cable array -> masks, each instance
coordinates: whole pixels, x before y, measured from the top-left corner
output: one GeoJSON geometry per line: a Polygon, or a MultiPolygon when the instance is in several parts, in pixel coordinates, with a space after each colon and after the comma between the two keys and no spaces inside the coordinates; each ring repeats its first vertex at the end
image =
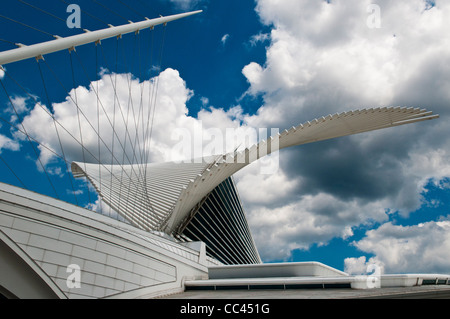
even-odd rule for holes
{"type": "MultiPolygon", "coordinates": [[[[0,82],[10,108],[15,111],[15,122],[0,115],[1,122],[8,124],[11,134],[23,135],[29,144],[40,170],[44,174],[55,197],[61,199],[59,181],[49,169],[48,163],[43,162],[41,157],[42,151],[46,151],[57,160],[70,183],[70,191],[74,203],[78,205],[84,202],[78,199],[81,185],[69,174],[72,159],[66,149],[78,144],[83,163],[89,162],[98,164],[98,185],[103,185],[102,177],[106,173],[115,176],[105,179],[112,183],[120,183],[120,188],[118,209],[122,206],[120,193],[129,191],[133,184],[143,190],[141,195],[149,211],[153,211],[147,192],[146,182],[147,162],[150,156],[150,147],[156,110],[156,105],[160,74],[155,74],[147,80],[143,78],[153,66],[155,32],[152,27],[147,36],[144,32],[136,32],[133,37],[133,57],[128,57],[124,37],[120,36],[115,39],[115,50],[106,49],[100,40],[95,43],[95,58],[81,56],[75,48],[69,48],[67,61],[70,68],[70,88],[58,72],[59,66],[53,66],[42,56],[36,59],[37,68],[43,94],[35,94],[19,82],[11,72],[2,68],[4,75],[0,82]],[[7,88],[6,80],[39,109],[50,117],[58,143],[52,147],[46,143],[40,142],[38,138],[29,133],[24,124],[25,115],[21,114],[15,107],[14,97],[18,95],[13,89],[7,88]],[[53,83],[62,90],[76,110],[77,130],[65,126],[63,119],[57,117],[52,97],[55,86],[53,83]],[[88,88],[90,93],[95,96],[96,118],[89,117],[80,103],[78,95],[77,83],[89,83],[88,88]],[[114,92],[112,114],[105,104],[105,99],[99,86],[100,82],[109,80],[114,92]],[[137,75],[140,82],[139,100],[134,96],[132,75],[130,71],[120,74],[119,65],[125,66],[127,70],[133,69],[133,63],[138,70],[137,75]],[[117,78],[125,74],[129,90],[126,99],[118,93],[117,78]],[[86,128],[96,136],[96,149],[88,146],[86,128]],[[114,65],[109,65],[108,59],[112,55],[114,60],[114,65]],[[151,52],[142,52],[144,45],[149,48],[151,52]],[[123,136],[118,132],[118,127],[124,128],[123,136]],[[112,132],[112,137],[104,138],[108,132],[112,132]],[[36,97],[43,96],[45,103],[36,97]],[[52,85],[52,93],[48,90],[52,85]]],[[[90,187],[84,187],[87,192],[89,207],[96,206],[104,214],[113,215],[111,208],[103,204],[99,196],[96,202],[90,187]]],[[[55,14],[25,0],[15,0],[20,4],[40,13],[65,23],[66,21],[55,14]]],[[[2,19],[52,37],[58,38],[51,33],[13,18],[0,14],[2,19]]],[[[0,155],[0,160],[16,179],[21,186],[25,187],[24,178],[0,155]]],[[[131,21],[99,0],[90,0],[96,5],[127,22],[131,21]]],[[[166,33],[166,23],[162,32],[158,66],[162,64],[163,50],[166,33]]],[[[149,19],[124,1],[116,1],[139,17],[149,19]]],[[[110,27],[103,19],[82,9],[83,14],[110,27]]],[[[2,42],[18,45],[11,41],[0,38],[2,42]]],[[[70,4],[64,0],[59,1],[65,4],[70,4]]]]}

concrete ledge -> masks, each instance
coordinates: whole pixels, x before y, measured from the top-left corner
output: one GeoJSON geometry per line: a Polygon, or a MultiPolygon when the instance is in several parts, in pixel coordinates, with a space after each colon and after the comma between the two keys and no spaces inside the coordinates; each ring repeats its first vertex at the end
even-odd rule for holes
{"type": "Polygon", "coordinates": [[[436,274],[403,274],[399,275],[385,275],[381,276],[381,287],[397,287],[399,286],[404,287],[408,287],[425,285],[429,284],[430,285],[438,285],[443,284],[448,285],[449,283],[450,275],[436,274]]]}
{"type": "Polygon", "coordinates": [[[299,262],[295,263],[280,263],[264,264],[242,265],[233,265],[209,267],[208,269],[209,275],[209,279],[221,279],[244,278],[260,278],[283,277],[347,277],[348,274],[318,262],[299,262]]]}
{"type": "Polygon", "coordinates": [[[309,276],[297,277],[275,277],[212,279],[204,280],[191,280],[185,282],[186,290],[206,290],[237,289],[280,289],[324,288],[350,288],[360,290],[397,287],[408,287],[419,286],[427,284],[432,285],[449,285],[449,275],[427,274],[406,274],[404,275],[383,275],[378,277],[372,276],[346,276],[318,277],[309,276]]]}
{"type": "Polygon", "coordinates": [[[434,274],[391,274],[387,275],[382,275],[378,277],[374,276],[355,276],[351,286],[354,289],[367,289],[380,288],[403,287],[409,287],[427,285],[448,285],[449,283],[450,275],[434,274]]]}
{"type": "Polygon", "coordinates": [[[220,300],[218,299],[251,300],[283,300],[282,303],[287,302],[295,307],[297,301],[301,300],[322,299],[437,299],[450,298],[450,285],[422,285],[424,286],[403,287],[372,289],[363,289],[365,290],[347,288],[335,289],[314,289],[314,287],[306,287],[311,289],[296,289],[274,290],[269,288],[259,289],[219,289],[215,290],[197,289],[191,289],[179,294],[164,296],[165,299],[182,299],[186,300],[193,299],[200,300],[211,299],[220,300]]]}

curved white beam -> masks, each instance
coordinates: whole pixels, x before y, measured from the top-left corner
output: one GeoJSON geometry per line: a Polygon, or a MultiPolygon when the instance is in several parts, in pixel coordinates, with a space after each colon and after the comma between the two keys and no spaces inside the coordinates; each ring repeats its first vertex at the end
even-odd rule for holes
{"type": "Polygon", "coordinates": [[[229,154],[222,156],[214,163],[209,165],[205,171],[183,188],[176,205],[163,225],[161,229],[169,233],[181,223],[192,207],[224,180],[251,163],[265,156],[284,148],[340,137],[422,121],[435,119],[439,117],[423,109],[402,107],[384,107],[367,109],[345,112],[306,122],[283,132],[277,136],[271,137],[239,152],[229,154]]]}
{"type": "Polygon", "coordinates": [[[82,34],[54,40],[28,46],[24,46],[8,51],[0,52],[0,65],[2,65],[40,56],[47,54],[64,50],[83,45],[126,34],[153,27],[154,26],[167,23],[179,19],[202,12],[202,10],[201,10],[163,17],[125,25],[113,27],[96,31],[88,32],[82,34]]]}
{"type": "Polygon", "coordinates": [[[71,168],[76,178],[86,175],[96,188],[103,190],[101,196],[120,213],[128,217],[136,217],[135,225],[144,229],[160,230],[170,234],[184,221],[194,207],[208,194],[227,178],[246,166],[264,156],[283,148],[315,142],[344,136],[433,119],[440,117],[425,110],[417,108],[396,107],[367,109],[341,113],[306,122],[283,132],[276,136],[238,152],[203,159],[204,162],[148,164],[146,183],[143,182],[144,177],[140,177],[141,185],[136,185],[125,179],[119,182],[112,176],[116,171],[118,175],[124,168],[128,175],[138,181],[138,176],[133,176],[133,171],[137,171],[137,167],[127,166],[114,167],[112,174],[103,167],[100,179],[98,164],[73,163],[71,168]],[[122,187],[129,188],[129,192],[120,192],[122,187]],[[153,212],[149,209],[147,199],[153,207],[153,212]],[[147,218],[145,214],[151,214],[153,218],[147,218]],[[144,198],[145,192],[149,197],[144,198]]]}

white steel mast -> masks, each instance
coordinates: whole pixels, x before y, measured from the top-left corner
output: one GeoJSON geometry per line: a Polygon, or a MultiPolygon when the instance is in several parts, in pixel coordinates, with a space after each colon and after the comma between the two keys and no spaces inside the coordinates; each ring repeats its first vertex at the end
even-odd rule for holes
{"type": "Polygon", "coordinates": [[[190,12],[152,19],[128,24],[95,31],[88,31],[83,34],[63,38],[59,37],[54,40],[28,46],[24,45],[18,48],[2,52],[0,52],[0,66],[11,63],[31,58],[39,57],[51,53],[73,48],[79,46],[130,33],[153,27],[157,25],[163,24],[192,15],[202,12],[202,10],[190,12]]]}

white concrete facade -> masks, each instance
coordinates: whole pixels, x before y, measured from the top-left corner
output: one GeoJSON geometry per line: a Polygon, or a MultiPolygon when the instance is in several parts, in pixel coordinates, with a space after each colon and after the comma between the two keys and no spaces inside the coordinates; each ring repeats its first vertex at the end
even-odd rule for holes
{"type": "Polygon", "coordinates": [[[351,275],[318,262],[297,262],[295,263],[281,263],[250,265],[228,265],[214,266],[209,268],[209,278],[200,280],[190,280],[185,282],[187,289],[192,290],[204,289],[217,290],[224,288],[231,290],[242,289],[242,288],[250,290],[263,288],[268,290],[275,289],[299,289],[306,287],[315,287],[320,288],[335,287],[347,287],[353,289],[361,290],[381,288],[404,287],[410,287],[426,285],[449,285],[450,275],[446,274],[405,274],[351,275]]]}
{"type": "Polygon", "coordinates": [[[282,277],[348,277],[348,274],[326,265],[318,262],[291,262],[289,263],[270,263],[254,265],[229,265],[214,266],[209,268],[209,279],[220,279],[243,278],[259,278],[282,277]]]}
{"type": "MultiPolygon", "coordinates": [[[[183,290],[183,282],[187,279],[207,278],[208,266],[219,263],[205,256],[204,243],[182,245],[152,234],[142,231],[131,226],[60,201],[4,184],[0,184],[0,236],[3,248],[16,253],[10,258],[6,258],[3,254],[1,262],[5,264],[13,262],[12,258],[19,259],[30,266],[18,277],[31,273],[40,277],[42,285],[53,291],[54,297],[61,298],[132,298],[149,297],[163,293],[171,293],[183,290]],[[80,269],[80,288],[69,288],[67,281],[71,273],[67,270],[69,265],[77,265],[80,269]]],[[[0,291],[15,297],[40,297],[29,293],[31,288],[29,284],[19,285],[15,282],[8,281],[12,274],[3,268],[0,274],[0,291]]]]}
{"type": "MultiPolygon", "coordinates": [[[[236,172],[250,163],[246,158],[256,160],[276,149],[269,147],[270,152],[262,145],[274,143],[272,137],[269,142],[262,142],[233,156],[235,160],[229,164],[224,155],[211,162],[181,164],[167,163],[149,165],[149,173],[154,179],[137,179],[137,184],[133,184],[133,167],[129,167],[130,183],[124,183],[137,188],[125,193],[120,192],[124,184],[113,172],[101,171],[96,164],[73,163],[72,167],[76,177],[86,176],[97,189],[100,196],[131,223],[128,224],[58,200],[5,184],[0,184],[0,265],[4,270],[0,272],[0,294],[6,297],[33,298],[146,298],[183,291],[186,286],[256,285],[339,285],[348,284],[357,289],[372,288],[373,278],[349,276],[320,263],[296,264],[242,266],[242,259],[231,260],[230,264],[239,264],[234,268],[223,268],[221,279],[209,279],[209,269],[213,276],[221,268],[209,268],[222,263],[208,256],[204,242],[181,242],[170,238],[175,235],[186,235],[176,230],[187,229],[193,224],[201,234],[200,224],[194,225],[196,216],[202,217],[210,247],[215,246],[218,251],[236,255],[243,249],[251,253],[254,244],[249,233],[245,241],[238,241],[232,238],[245,234],[246,220],[234,185],[230,184],[208,200],[213,191],[236,172]],[[213,219],[219,216],[227,226],[233,217],[240,222],[229,229],[218,226],[222,221],[213,219]],[[234,274],[241,273],[237,279],[225,274],[231,269],[234,274]],[[225,235],[231,237],[229,241],[221,241],[225,235]],[[209,209],[199,212],[204,203],[209,209]],[[232,203],[233,209],[222,209],[232,203]],[[223,228],[224,233],[212,233],[223,228]]],[[[283,132],[277,138],[277,149],[435,118],[429,111],[410,108],[382,108],[343,113],[306,123],[283,132]]],[[[380,277],[378,282],[387,285],[408,285],[433,279],[389,277],[380,277]]],[[[250,263],[260,263],[256,248],[250,263]]],[[[448,282],[448,276],[440,276],[435,280],[448,282]]]]}

